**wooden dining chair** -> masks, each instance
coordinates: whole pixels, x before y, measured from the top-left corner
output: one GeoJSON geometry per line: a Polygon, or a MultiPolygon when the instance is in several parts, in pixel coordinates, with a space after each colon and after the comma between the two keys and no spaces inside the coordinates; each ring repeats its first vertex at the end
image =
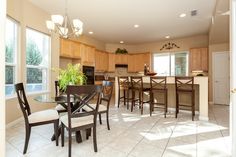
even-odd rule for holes
{"type": "Polygon", "coordinates": [[[61,123],[62,121],[61,134],[61,140],[62,148],[64,145],[64,129],[65,127],[68,131],[69,137],[68,157],[72,157],[71,156],[72,132],[76,132],[81,130],[85,130],[92,129],[93,131],[93,139],[94,151],[97,152],[97,147],[96,130],[97,112],[98,114],[99,103],[101,90],[101,86],[97,85],[89,85],[77,86],[73,85],[75,86],[67,86],[66,92],[67,96],[67,103],[69,104],[71,100],[70,101],[71,97],[74,97],[75,101],[76,102],[77,102],[78,107],[74,108],[76,107],[71,108],[71,105],[67,105],[67,114],[61,117],[60,116],[61,123]],[[97,97],[96,106],[95,108],[89,105],[89,102],[95,97],[97,97]],[[92,110],[88,112],[82,112],[81,110],[86,106],[87,106],[92,110]]]}
{"type": "Polygon", "coordinates": [[[190,108],[192,112],[192,120],[194,120],[195,112],[195,97],[194,82],[194,78],[192,77],[175,77],[175,81],[176,95],[176,111],[175,115],[176,119],[179,112],[180,107],[183,107],[180,109],[182,109],[186,110],[190,108]],[[186,104],[180,103],[180,96],[181,92],[183,94],[189,94],[189,95],[191,99],[191,104],[186,104]]]}
{"type": "MultiPolygon", "coordinates": [[[[68,103],[65,103],[61,104],[63,103],[58,103],[56,107],[55,108],[59,114],[60,113],[67,112],[66,108],[67,104],[68,103]]],[[[59,97],[63,92],[60,90],[59,86],[59,82],[57,81],[54,82],[55,88],[55,97],[59,97]]]]}
{"type": "MultiPolygon", "coordinates": [[[[113,89],[113,83],[109,81],[103,81],[102,84],[102,91],[99,103],[99,110],[98,108],[99,120],[100,124],[102,124],[101,114],[106,113],[107,129],[110,130],[109,119],[109,108],[112,95],[113,89]]],[[[86,105],[83,109],[87,111],[91,111],[91,109],[87,106],[86,105]]],[[[91,105],[94,109],[96,108],[96,104],[90,104],[90,107],[91,105]]]]}
{"type": "Polygon", "coordinates": [[[27,100],[27,98],[24,89],[23,83],[17,83],[19,84],[15,84],[15,88],[19,104],[24,117],[25,123],[26,132],[24,148],[23,153],[24,155],[27,151],[28,145],[30,137],[32,127],[41,125],[50,124],[50,123],[54,124],[54,132],[56,139],[56,146],[58,146],[58,135],[57,137],[58,132],[59,116],[56,110],[49,109],[32,113],[31,112],[30,106],[27,100]]]}
{"type": "Polygon", "coordinates": [[[168,107],[168,91],[166,85],[166,77],[162,76],[153,76],[151,77],[150,78],[150,82],[151,90],[150,95],[151,103],[150,112],[150,116],[151,116],[154,109],[155,108],[159,108],[164,109],[164,117],[166,118],[167,111],[168,107]],[[163,96],[163,102],[160,102],[157,97],[156,99],[155,97],[155,94],[159,94],[158,95],[162,94],[163,96]],[[155,102],[155,98],[156,100],[155,102]]]}

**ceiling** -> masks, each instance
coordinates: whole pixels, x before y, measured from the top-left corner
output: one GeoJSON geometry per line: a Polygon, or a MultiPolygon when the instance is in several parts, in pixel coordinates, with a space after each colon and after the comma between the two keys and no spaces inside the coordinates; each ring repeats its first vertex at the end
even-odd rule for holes
{"type": "MultiPolygon", "coordinates": [[[[211,16],[213,15],[216,4],[216,0],[68,0],[68,13],[71,19],[74,18],[78,18],[84,22],[84,34],[106,43],[118,43],[123,40],[127,44],[137,44],[165,40],[165,36],[169,35],[171,39],[200,34],[208,34],[211,22],[211,16]],[[191,17],[190,12],[193,10],[198,10],[198,15],[194,17],[191,17]],[[183,18],[178,17],[181,13],[185,13],[188,15],[183,18]],[[135,23],[141,26],[138,28],[134,28],[135,23]],[[89,31],[94,31],[92,35],[88,34],[89,31]]],[[[37,6],[51,14],[65,14],[65,0],[29,0],[37,6]]]]}

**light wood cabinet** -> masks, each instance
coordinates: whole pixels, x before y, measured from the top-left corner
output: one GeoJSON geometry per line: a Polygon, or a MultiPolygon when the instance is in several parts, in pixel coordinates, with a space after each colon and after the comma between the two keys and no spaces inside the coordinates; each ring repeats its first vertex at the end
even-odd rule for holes
{"type": "Polygon", "coordinates": [[[116,54],[115,57],[116,58],[115,61],[116,64],[127,64],[128,62],[128,55],[126,54],[116,54]]]}
{"type": "Polygon", "coordinates": [[[81,45],[81,44],[77,42],[71,42],[72,46],[72,50],[71,48],[72,53],[72,57],[76,59],[82,58],[81,57],[80,49],[81,45]]]}
{"type": "Polygon", "coordinates": [[[100,72],[104,72],[108,70],[108,53],[106,52],[101,51],[97,50],[95,52],[95,71],[100,72]]]}
{"type": "Polygon", "coordinates": [[[62,57],[71,58],[73,56],[71,52],[72,50],[72,42],[66,39],[62,39],[61,37],[60,42],[60,56],[62,57]]]}
{"type": "Polygon", "coordinates": [[[144,70],[144,64],[149,65],[147,66],[151,67],[151,57],[150,53],[141,53],[137,54],[130,54],[128,57],[128,72],[140,72],[144,70]]]}
{"type": "Polygon", "coordinates": [[[115,61],[116,57],[115,54],[109,53],[108,56],[109,61],[108,62],[108,72],[114,72],[115,70],[115,61]]]}
{"type": "Polygon", "coordinates": [[[95,66],[95,48],[90,46],[84,45],[86,44],[81,44],[80,48],[81,58],[81,64],[84,65],[91,66],[95,66]]]}
{"type": "Polygon", "coordinates": [[[193,48],[191,49],[190,50],[190,63],[189,61],[190,65],[190,71],[199,71],[199,70],[207,72],[208,70],[208,48],[193,48]]]}

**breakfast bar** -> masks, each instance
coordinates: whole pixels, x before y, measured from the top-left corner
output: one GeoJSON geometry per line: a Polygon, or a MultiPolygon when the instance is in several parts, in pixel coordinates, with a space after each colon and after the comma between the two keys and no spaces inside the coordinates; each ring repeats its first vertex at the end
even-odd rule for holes
{"type": "MultiPolygon", "coordinates": [[[[199,119],[201,120],[208,121],[209,117],[208,119],[208,77],[204,76],[198,76],[194,77],[194,85],[196,86],[195,90],[197,90],[196,93],[197,94],[196,99],[197,99],[196,102],[198,102],[199,106],[198,107],[199,115],[199,119]]],[[[171,77],[167,77],[167,85],[172,89],[168,91],[168,99],[170,99],[172,100],[167,102],[171,103],[172,107],[176,105],[172,103],[176,102],[175,101],[173,95],[175,95],[175,90],[173,90],[173,89],[175,82],[175,77],[173,76],[169,76],[171,77]]],[[[118,77],[115,77],[115,103],[117,106],[118,102],[118,89],[119,91],[118,84],[118,77]]],[[[150,77],[148,76],[143,76],[143,82],[146,83],[150,83],[150,77]]],[[[168,105],[169,107],[169,104],[168,105]]]]}

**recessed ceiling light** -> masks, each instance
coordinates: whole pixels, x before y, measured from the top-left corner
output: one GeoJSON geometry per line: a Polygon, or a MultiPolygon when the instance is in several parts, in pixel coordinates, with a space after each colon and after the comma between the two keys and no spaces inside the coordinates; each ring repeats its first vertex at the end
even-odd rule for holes
{"type": "Polygon", "coordinates": [[[166,39],[169,39],[171,37],[169,36],[165,36],[166,39]]]}
{"type": "Polygon", "coordinates": [[[93,32],[91,31],[87,32],[90,34],[93,34],[93,32]]]}
{"type": "Polygon", "coordinates": [[[123,44],[124,42],[125,41],[120,41],[120,44],[123,44]]]}
{"type": "Polygon", "coordinates": [[[136,24],[135,23],[134,28],[138,28],[139,26],[140,25],[136,24]]]}
{"type": "Polygon", "coordinates": [[[187,14],[183,13],[178,16],[181,18],[186,17],[186,15],[187,14]]]}

